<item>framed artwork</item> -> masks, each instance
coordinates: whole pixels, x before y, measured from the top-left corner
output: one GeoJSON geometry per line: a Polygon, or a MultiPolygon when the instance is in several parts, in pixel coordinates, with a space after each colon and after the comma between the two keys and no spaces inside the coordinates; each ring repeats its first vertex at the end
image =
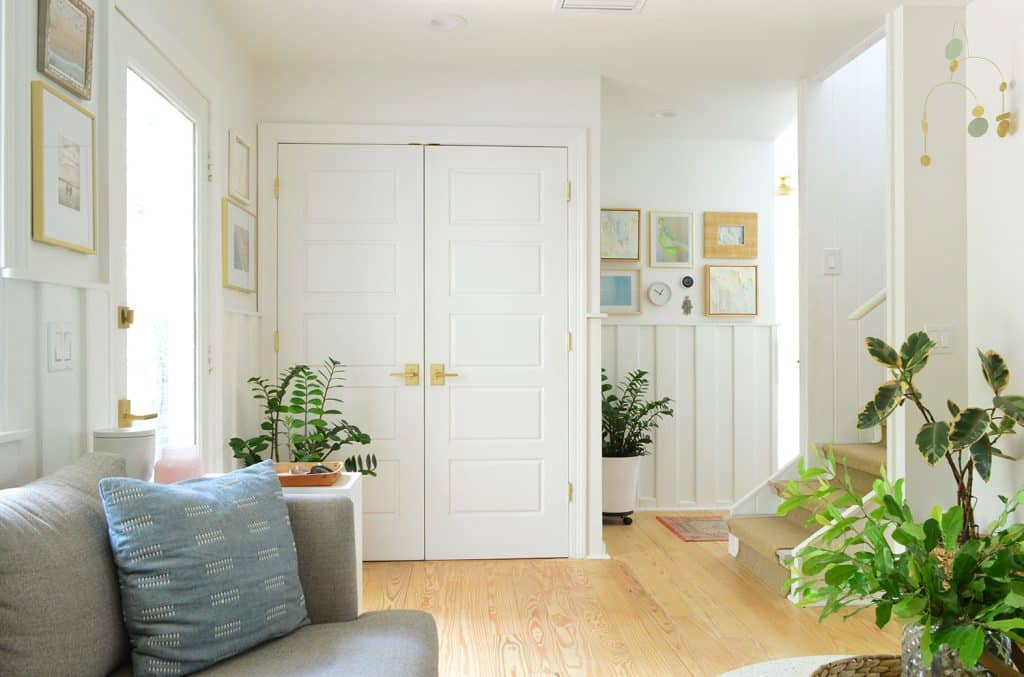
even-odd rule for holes
{"type": "Polygon", "coordinates": [[[239,201],[247,205],[251,203],[251,145],[233,130],[229,130],[229,195],[239,201]]]}
{"type": "Polygon", "coordinates": [[[621,270],[601,270],[601,312],[611,314],[637,314],[641,313],[642,293],[642,278],[640,269],[625,269],[621,270]]]}
{"type": "Polygon", "coordinates": [[[609,262],[639,262],[641,249],[641,213],[640,209],[602,209],[600,216],[601,250],[601,260],[609,262]]]}
{"type": "Polygon", "coordinates": [[[650,266],[666,268],[692,268],[694,264],[693,249],[693,213],[681,212],[651,211],[649,217],[650,266]]]}
{"type": "Polygon", "coordinates": [[[94,10],[82,0],[38,0],[37,69],[77,96],[87,100],[91,98],[93,57],[94,10]]]}
{"type": "Polygon", "coordinates": [[[222,198],[222,265],[223,287],[249,293],[257,293],[257,284],[258,236],[256,215],[236,200],[232,198],[222,198]]]}
{"type": "Polygon", "coordinates": [[[758,257],[758,215],[754,213],[726,212],[706,212],[704,216],[704,257],[709,258],[740,259],[754,259],[758,257]]]}
{"type": "Polygon", "coordinates": [[[95,174],[96,125],[93,114],[53,87],[41,81],[33,81],[31,91],[32,111],[32,236],[34,240],[88,254],[97,254],[97,231],[95,174]]]}
{"type": "Polygon", "coordinates": [[[722,316],[756,316],[758,312],[758,267],[754,265],[744,265],[736,266],[707,264],[705,268],[706,272],[706,294],[705,313],[707,317],[722,316]]]}

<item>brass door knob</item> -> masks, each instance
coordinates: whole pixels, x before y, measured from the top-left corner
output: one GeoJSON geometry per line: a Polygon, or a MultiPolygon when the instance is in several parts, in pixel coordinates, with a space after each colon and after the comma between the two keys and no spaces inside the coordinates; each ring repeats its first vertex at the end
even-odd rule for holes
{"type": "Polygon", "coordinates": [[[158,413],[152,413],[140,415],[133,414],[131,411],[131,400],[123,399],[118,401],[118,428],[127,428],[131,426],[134,421],[145,420],[152,420],[158,417],[158,413]]]}
{"type": "Polygon", "coordinates": [[[420,368],[418,363],[407,363],[403,372],[393,372],[388,375],[394,377],[404,377],[406,386],[417,386],[420,382],[420,368]]]}
{"type": "Polygon", "coordinates": [[[446,385],[446,378],[459,377],[459,373],[446,372],[444,363],[433,363],[430,368],[431,384],[435,386],[440,385],[446,385]]]}

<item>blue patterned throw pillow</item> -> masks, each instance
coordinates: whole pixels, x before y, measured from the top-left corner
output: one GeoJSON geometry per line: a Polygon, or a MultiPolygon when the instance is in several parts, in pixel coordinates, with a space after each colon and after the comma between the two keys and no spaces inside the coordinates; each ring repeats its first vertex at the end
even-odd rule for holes
{"type": "Polygon", "coordinates": [[[132,647],[134,675],[180,675],[194,672],[271,639],[285,635],[309,622],[298,574],[296,550],[285,501],[272,463],[268,461],[220,477],[192,480],[172,485],[160,485],[127,478],[103,478],[99,486],[108,524],[108,532],[119,573],[123,612],[132,647]]]}

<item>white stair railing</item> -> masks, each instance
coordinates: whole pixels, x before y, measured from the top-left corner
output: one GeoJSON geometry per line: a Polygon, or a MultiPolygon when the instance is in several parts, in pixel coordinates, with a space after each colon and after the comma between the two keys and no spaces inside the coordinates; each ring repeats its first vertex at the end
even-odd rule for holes
{"type": "Polygon", "coordinates": [[[887,293],[885,289],[882,289],[866,301],[848,316],[848,320],[855,321],[862,319],[872,312],[886,301],[887,293]]]}

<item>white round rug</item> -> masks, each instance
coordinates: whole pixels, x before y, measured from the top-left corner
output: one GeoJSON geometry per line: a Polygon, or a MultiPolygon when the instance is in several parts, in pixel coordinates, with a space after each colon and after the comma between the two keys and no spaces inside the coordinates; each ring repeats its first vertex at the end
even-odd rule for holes
{"type": "Polygon", "coordinates": [[[833,661],[850,657],[843,655],[824,655],[820,656],[797,657],[770,661],[747,666],[725,673],[719,677],[808,677],[818,668],[833,661]]]}

